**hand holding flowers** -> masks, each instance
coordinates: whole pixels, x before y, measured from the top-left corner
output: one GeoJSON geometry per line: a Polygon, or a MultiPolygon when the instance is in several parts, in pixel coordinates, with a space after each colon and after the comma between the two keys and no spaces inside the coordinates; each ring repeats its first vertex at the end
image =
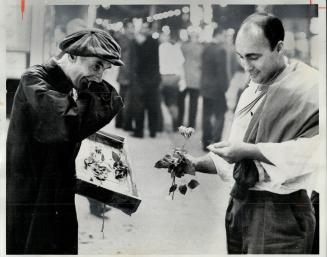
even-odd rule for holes
{"type": "Polygon", "coordinates": [[[180,178],[186,174],[195,176],[195,168],[193,164],[187,156],[188,156],[185,146],[187,141],[191,136],[194,132],[194,128],[187,128],[182,126],[178,128],[180,133],[184,138],[184,142],[182,148],[174,148],[172,154],[167,154],[160,160],[156,162],[155,167],[158,168],[167,168],[169,173],[171,174],[172,180],[172,184],[169,190],[169,194],[172,194],[172,199],[174,199],[174,193],[178,187],[181,194],[186,194],[188,188],[193,189],[200,184],[194,179],[190,180],[187,184],[176,185],[176,177],[180,178]]]}

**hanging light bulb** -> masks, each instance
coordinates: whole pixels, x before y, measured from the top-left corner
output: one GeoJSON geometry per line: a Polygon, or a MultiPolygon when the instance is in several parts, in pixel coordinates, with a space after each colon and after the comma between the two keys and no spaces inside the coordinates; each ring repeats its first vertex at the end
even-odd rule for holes
{"type": "Polygon", "coordinates": [[[188,6],[184,6],[182,9],[182,12],[185,13],[189,13],[190,12],[190,8],[188,6]]]}
{"type": "Polygon", "coordinates": [[[99,18],[97,18],[95,22],[97,25],[102,25],[103,21],[103,19],[99,18]]]}
{"type": "Polygon", "coordinates": [[[181,11],[178,9],[177,8],[174,12],[175,15],[177,16],[181,15],[181,11]]]}

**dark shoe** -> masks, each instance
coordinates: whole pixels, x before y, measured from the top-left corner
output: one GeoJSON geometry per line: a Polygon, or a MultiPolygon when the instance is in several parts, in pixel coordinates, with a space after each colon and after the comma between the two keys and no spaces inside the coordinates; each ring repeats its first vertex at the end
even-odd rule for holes
{"type": "Polygon", "coordinates": [[[105,213],[111,210],[111,207],[110,207],[106,205],[103,206],[103,204],[99,205],[101,204],[98,204],[90,206],[90,213],[95,216],[101,218],[108,219],[108,217],[104,216],[104,212],[105,213]]]}
{"type": "Polygon", "coordinates": [[[123,126],[123,129],[126,131],[133,131],[134,130],[132,126],[125,126],[127,125],[123,126]]]}
{"type": "Polygon", "coordinates": [[[95,211],[94,211],[89,212],[92,214],[90,215],[93,215],[99,218],[108,219],[110,218],[104,215],[104,213],[95,211]]]}
{"type": "Polygon", "coordinates": [[[104,206],[106,207],[100,209],[105,209],[102,211],[106,212],[110,211],[112,208],[106,205],[104,206]]]}
{"type": "Polygon", "coordinates": [[[150,132],[150,136],[151,138],[155,138],[156,137],[156,133],[154,132],[150,132]]]}

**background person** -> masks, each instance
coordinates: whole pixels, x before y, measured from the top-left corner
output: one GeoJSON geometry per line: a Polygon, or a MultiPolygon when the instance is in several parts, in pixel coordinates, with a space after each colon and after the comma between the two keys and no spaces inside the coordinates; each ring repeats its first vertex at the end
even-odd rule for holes
{"type": "Polygon", "coordinates": [[[144,23],[140,31],[136,33],[135,39],[136,61],[136,82],[132,89],[133,102],[131,102],[135,115],[135,129],[132,136],[142,138],[144,135],[144,129],[145,113],[147,113],[149,130],[150,137],[155,138],[158,130],[160,115],[160,109],[159,86],[160,82],[159,65],[159,56],[158,49],[159,45],[158,40],[152,38],[148,23],[144,23]]]}
{"type": "Polygon", "coordinates": [[[203,129],[202,140],[203,149],[205,152],[207,146],[214,142],[220,141],[224,125],[224,115],[227,108],[225,95],[229,82],[226,67],[226,52],[224,46],[224,33],[223,28],[219,27],[214,30],[213,39],[204,49],[202,55],[201,92],[200,90],[203,100],[202,131],[203,129]]]}
{"type": "Polygon", "coordinates": [[[179,92],[184,90],[186,86],[185,84],[184,69],[183,65],[185,60],[179,44],[177,42],[177,35],[173,35],[168,32],[163,32],[160,37],[161,43],[159,47],[159,63],[161,79],[161,90],[163,99],[166,106],[171,117],[172,123],[172,131],[176,131],[179,125],[178,114],[178,100],[179,92]]]}
{"type": "Polygon", "coordinates": [[[119,93],[122,98],[124,102],[125,107],[117,114],[115,124],[116,128],[121,128],[127,131],[133,131],[133,119],[134,121],[133,112],[133,107],[132,103],[133,96],[131,88],[132,88],[136,78],[136,63],[135,42],[134,37],[135,31],[133,23],[129,21],[124,24],[124,32],[119,34],[117,37],[117,41],[121,47],[122,59],[125,65],[120,67],[117,79],[117,81],[119,84],[119,93]]]}
{"type": "Polygon", "coordinates": [[[178,100],[178,108],[179,112],[178,117],[178,122],[180,125],[184,124],[185,96],[189,94],[189,100],[188,123],[188,127],[196,128],[196,121],[198,105],[198,100],[200,92],[201,65],[201,57],[203,49],[202,45],[199,41],[199,35],[197,31],[191,31],[189,34],[190,39],[186,42],[182,43],[181,49],[185,59],[184,65],[185,77],[186,88],[179,93],[178,100]]]}

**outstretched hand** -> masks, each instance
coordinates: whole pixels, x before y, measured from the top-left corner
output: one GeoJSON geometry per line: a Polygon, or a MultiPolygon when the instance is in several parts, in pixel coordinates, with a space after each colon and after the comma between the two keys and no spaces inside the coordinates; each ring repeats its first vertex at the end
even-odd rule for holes
{"type": "Polygon", "coordinates": [[[191,155],[187,153],[183,154],[184,157],[187,165],[188,167],[189,168],[185,169],[185,171],[186,174],[195,175],[196,167],[195,162],[196,164],[196,158],[191,155]]]}
{"type": "Polygon", "coordinates": [[[212,152],[218,155],[229,163],[235,163],[243,159],[245,159],[248,153],[247,144],[243,142],[236,142],[222,141],[208,146],[208,149],[212,152]]]}

